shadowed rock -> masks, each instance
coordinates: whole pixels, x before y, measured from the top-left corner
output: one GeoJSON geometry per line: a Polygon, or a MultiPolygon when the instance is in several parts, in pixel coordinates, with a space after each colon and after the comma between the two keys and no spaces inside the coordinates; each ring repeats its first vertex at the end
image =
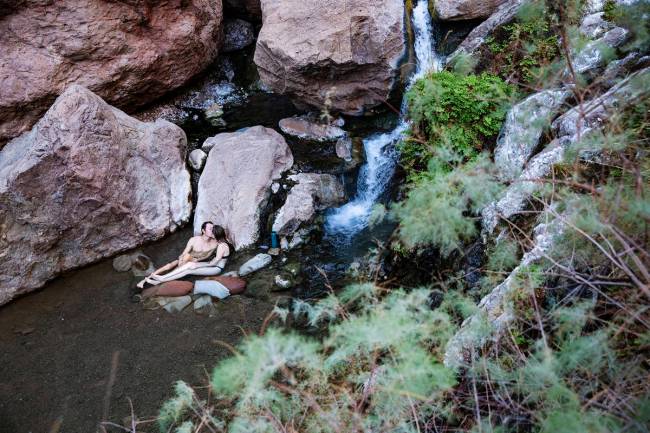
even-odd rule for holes
{"type": "Polygon", "coordinates": [[[81,86],[73,85],[61,95],[33,129],[8,143],[0,155],[0,305],[18,295],[36,289],[61,272],[88,264],[163,236],[188,220],[191,212],[189,174],[185,167],[186,136],[180,128],[166,121],[143,123],[110,106],[96,95],[81,86]]]}

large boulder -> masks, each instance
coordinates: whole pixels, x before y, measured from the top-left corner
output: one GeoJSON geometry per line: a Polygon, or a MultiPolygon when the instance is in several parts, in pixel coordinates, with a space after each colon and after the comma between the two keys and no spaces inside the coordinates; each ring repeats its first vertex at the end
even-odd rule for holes
{"type": "Polygon", "coordinates": [[[256,126],[237,132],[219,134],[206,140],[202,148],[209,154],[198,185],[198,200],[195,212],[194,227],[195,233],[199,234],[201,225],[205,221],[211,221],[224,227],[236,248],[240,248],[251,245],[258,239],[261,213],[269,197],[272,183],[293,165],[293,156],[283,137],[273,129],[256,126]]]}
{"type": "Polygon", "coordinates": [[[513,180],[520,174],[524,166],[533,154],[546,127],[552,119],[560,110],[571,93],[568,89],[549,89],[534,94],[513,106],[508,113],[498,138],[494,154],[495,163],[499,172],[500,177],[504,180],[513,180]]]}
{"type": "Polygon", "coordinates": [[[191,77],[201,71],[216,58],[221,39],[222,8],[220,0],[175,0],[152,3],[147,0],[113,1],[109,0],[73,0],[39,1],[27,0],[19,3],[0,19],[0,130],[0,145],[30,128],[65,89],[73,83],[85,86],[113,105],[131,110],[143,105],[184,84],[191,77]]]}
{"type": "Polygon", "coordinates": [[[166,121],[143,123],[110,106],[99,97],[81,86],[73,85],[65,91],[32,130],[10,141],[0,154],[0,305],[18,295],[36,289],[61,272],[88,264],[117,253],[160,238],[188,220],[191,213],[190,178],[185,166],[186,136],[180,128],[166,121]]]}
{"type": "Polygon", "coordinates": [[[435,0],[434,5],[437,18],[444,21],[452,21],[485,18],[489,17],[505,0],[435,0]]]}
{"type": "Polygon", "coordinates": [[[289,180],[296,183],[291,189],[284,204],[277,213],[272,229],[281,236],[288,236],[293,234],[299,227],[303,223],[309,222],[314,216],[316,212],[342,203],[346,197],[342,183],[334,176],[329,174],[305,173],[300,173],[296,175],[289,176],[289,180]]]}
{"type": "Polygon", "coordinates": [[[362,0],[351,2],[344,0],[321,2],[298,0],[262,0],[263,25],[259,35],[254,59],[263,83],[275,92],[289,95],[296,100],[318,108],[326,107],[332,111],[355,115],[360,114],[366,109],[381,104],[388,96],[398,74],[398,64],[406,49],[404,30],[404,2],[389,0],[362,0]]]}

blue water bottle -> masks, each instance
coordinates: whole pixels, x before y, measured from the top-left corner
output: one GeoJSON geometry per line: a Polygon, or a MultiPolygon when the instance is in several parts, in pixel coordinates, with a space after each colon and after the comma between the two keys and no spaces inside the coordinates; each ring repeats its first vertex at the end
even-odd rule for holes
{"type": "Polygon", "coordinates": [[[274,231],[272,231],[271,236],[271,248],[278,248],[279,246],[278,237],[276,232],[274,231]]]}

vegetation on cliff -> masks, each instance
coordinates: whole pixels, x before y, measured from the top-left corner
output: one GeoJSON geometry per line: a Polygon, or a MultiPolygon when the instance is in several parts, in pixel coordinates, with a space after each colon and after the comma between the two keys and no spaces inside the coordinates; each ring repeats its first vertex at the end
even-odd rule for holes
{"type": "MultiPolygon", "coordinates": [[[[608,116],[569,137],[560,162],[553,165],[549,176],[531,180],[538,185],[523,213],[500,222],[499,235],[486,237],[487,256],[478,283],[468,280],[460,266],[455,276],[441,278],[431,287],[395,289],[393,284],[359,283],[311,304],[297,302],[291,311],[277,308],[274,315],[282,321],[292,317],[320,330],[322,338],[307,337],[274,326],[248,338],[213,370],[209,396],[179,382],[175,395],[161,410],[161,431],[298,432],[427,432],[453,431],[492,432],[645,432],[650,424],[650,309],[650,254],[648,246],[650,217],[649,98],[650,74],[644,73],[630,83],[627,99],[608,106],[608,116]],[[445,363],[448,345],[463,328],[478,345],[465,344],[462,363],[445,363]],[[477,298],[505,282],[510,281],[504,302],[488,313],[477,298]],[[541,247],[536,242],[539,229],[557,228],[541,247]],[[502,332],[497,333],[490,314],[504,320],[502,332]],[[521,260],[523,254],[537,248],[536,260],[521,260]]],[[[479,213],[508,186],[500,181],[490,154],[512,95],[529,92],[532,69],[517,69],[517,79],[508,73],[515,90],[493,75],[432,74],[419,81],[407,95],[413,127],[400,149],[408,178],[406,198],[390,210],[399,223],[398,235],[405,249],[427,246],[445,254],[460,250],[479,235],[479,213]]],[[[573,2],[558,10],[537,0],[522,13],[547,15],[552,30],[567,37],[566,46],[582,44],[577,28],[583,5],[573,2]]],[[[573,105],[579,106],[612,85],[572,74],[573,105]]],[[[549,55],[544,87],[557,85],[568,76],[564,68],[556,67],[573,52],[559,47],[549,55]]],[[[616,53],[619,57],[633,50],[647,50],[649,39],[641,26],[629,24],[633,39],[616,53]]],[[[505,53],[512,44],[526,45],[520,39],[537,32],[510,26],[506,40],[493,46],[505,53]]],[[[620,22],[630,22],[647,2],[642,5],[618,6],[606,12],[620,22]]],[[[540,148],[551,148],[551,135],[541,140],[540,148]]],[[[522,63],[504,63],[506,68],[520,68],[522,63]]],[[[546,26],[538,34],[547,39],[546,26]]]]}

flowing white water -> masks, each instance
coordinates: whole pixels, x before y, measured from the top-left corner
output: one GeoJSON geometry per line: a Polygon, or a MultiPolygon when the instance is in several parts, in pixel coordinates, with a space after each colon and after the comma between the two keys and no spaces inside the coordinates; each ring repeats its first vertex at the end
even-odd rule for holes
{"type": "MultiPolygon", "coordinates": [[[[373,135],[363,140],[367,163],[360,169],[356,195],[351,201],[339,208],[334,209],[328,213],[325,226],[328,234],[338,236],[349,239],[354,235],[368,226],[369,217],[373,207],[389,184],[394,172],[398,157],[395,145],[409,125],[404,119],[406,112],[406,101],[402,100],[401,108],[400,123],[390,132],[373,135]]],[[[429,71],[437,71],[441,69],[443,60],[435,50],[431,18],[428,9],[428,0],[419,0],[412,14],[412,24],[415,38],[414,47],[416,62],[416,68],[407,85],[407,89],[411,87],[415,81],[429,71]]]]}

